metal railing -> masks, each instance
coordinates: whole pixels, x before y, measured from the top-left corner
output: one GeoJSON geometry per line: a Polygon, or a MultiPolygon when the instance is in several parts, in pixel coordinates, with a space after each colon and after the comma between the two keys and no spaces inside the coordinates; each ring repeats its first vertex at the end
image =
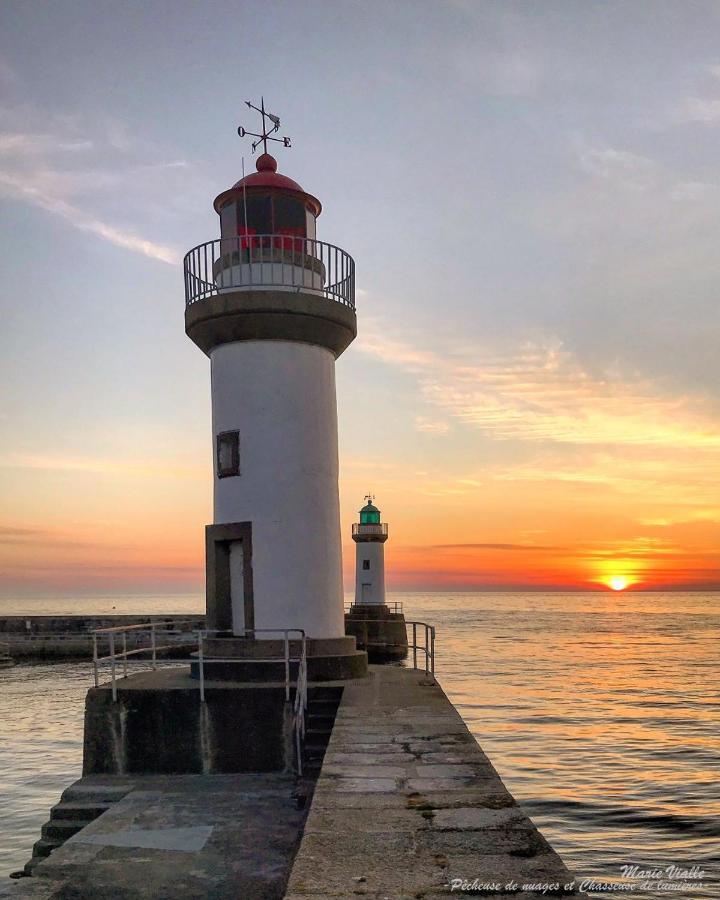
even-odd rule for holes
{"type": "Polygon", "coordinates": [[[351,256],[340,248],[314,239],[276,234],[222,238],[204,243],[190,250],[184,258],[185,293],[187,306],[228,291],[272,288],[317,294],[355,309],[355,264],[351,256]]]}
{"type": "Polygon", "coordinates": [[[378,535],[387,536],[388,532],[388,523],[371,524],[352,523],[352,536],[356,535],[360,536],[365,535],[378,535]]]}
{"type": "MultiPolygon", "coordinates": [[[[395,614],[403,614],[403,605],[402,601],[393,601],[391,602],[386,602],[384,605],[388,607],[389,611],[395,614]]],[[[369,604],[358,604],[354,601],[344,603],[344,611],[347,613],[357,606],[365,606],[369,604]]]]}
{"type": "Polygon", "coordinates": [[[426,674],[434,677],[435,669],[435,627],[424,622],[418,621],[405,622],[407,626],[412,626],[412,642],[409,641],[409,650],[411,649],[413,653],[413,668],[418,670],[418,652],[424,653],[424,670],[426,674]],[[424,635],[424,643],[419,645],[417,632],[419,627],[423,629],[424,635]]]}
{"type": "MultiPolygon", "coordinates": [[[[408,638],[408,652],[412,651],[413,669],[424,671],[426,675],[434,677],[435,669],[435,627],[424,622],[418,621],[405,621],[406,630],[412,628],[412,639],[408,638]],[[418,633],[421,629],[424,642],[418,644],[418,633]],[[422,666],[418,666],[418,654],[422,654],[422,666]]],[[[352,619],[353,624],[364,624],[376,626],[380,624],[395,624],[393,620],[383,619],[352,619]]],[[[391,644],[387,641],[371,641],[368,637],[366,628],[365,635],[362,639],[366,647],[371,644],[376,648],[391,646],[405,646],[397,644],[391,644]]]]}
{"type": "MultiPolygon", "coordinates": [[[[305,739],[307,707],[307,651],[305,630],[296,628],[282,629],[245,629],[244,635],[251,638],[258,634],[271,635],[282,635],[283,647],[283,656],[263,657],[207,657],[204,653],[203,641],[212,634],[227,633],[206,629],[197,629],[194,633],[197,643],[197,657],[194,661],[197,665],[200,703],[205,703],[206,666],[216,664],[241,663],[284,663],[285,702],[290,703],[292,679],[291,663],[298,662],[295,682],[295,696],[293,702],[293,726],[298,772],[302,776],[302,747],[305,739]],[[291,641],[300,644],[299,653],[295,656],[291,651],[291,641]]],[[[107,664],[110,668],[112,701],[117,703],[117,681],[128,677],[128,663],[144,665],[156,670],[158,666],[158,653],[177,647],[177,643],[158,645],[156,631],[168,623],[155,622],[98,629],[93,632],[93,670],[95,687],[99,687],[101,664],[107,664]],[[127,649],[127,632],[145,630],[150,632],[150,645],[127,649]],[[107,636],[109,645],[109,655],[100,657],[98,650],[98,638],[107,636]],[[116,650],[116,638],[121,639],[122,649],[116,650]],[[150,659],[138,659],[139,655],[150,653],[150,659]],[[118,661],[122,666],[122,676],[118,676],[118,661]]],[[[159,661],[169,665],[188,665],[189,659],[163,657],[159,661]]],[[[174,621],[172,625],[182,625],[192,621],[174,621]]]]}

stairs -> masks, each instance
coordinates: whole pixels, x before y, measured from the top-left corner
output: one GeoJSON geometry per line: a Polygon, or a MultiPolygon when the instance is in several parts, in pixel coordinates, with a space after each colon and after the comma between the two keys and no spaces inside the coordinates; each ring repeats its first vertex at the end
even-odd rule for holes
{"type": "Polygon", "coordinates": [[[315,779],[319,775],[327,746],[329,742],[336,714],[342,695],[342,687],[331,687],[309,687],[303,767],[304,777],[315,779]]]}
{"type": "Polygon", "coordinates": [[[97,818],[115,802],[127,794],[132,788],[131,784],[116,785],[97,783],[88,785],[85,779],[81,779],[63,792],[59,803],[50,810],[50,819],[42,826],[40,839],[34,844],[31,858],[22,871],[24,875],[31,875],[34,868],[67,840],[97,818]]]}

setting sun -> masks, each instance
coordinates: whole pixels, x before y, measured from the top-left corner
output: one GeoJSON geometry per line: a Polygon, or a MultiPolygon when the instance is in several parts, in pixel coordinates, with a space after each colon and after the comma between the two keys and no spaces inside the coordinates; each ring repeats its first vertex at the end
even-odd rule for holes
{"type": "Polygon", "coordinates": [[[621,591],[625,589],[629,584],[629,579],[623,576],[614,576],[609,579],[608,584],[611,589],[615,591],[621,591]]]}

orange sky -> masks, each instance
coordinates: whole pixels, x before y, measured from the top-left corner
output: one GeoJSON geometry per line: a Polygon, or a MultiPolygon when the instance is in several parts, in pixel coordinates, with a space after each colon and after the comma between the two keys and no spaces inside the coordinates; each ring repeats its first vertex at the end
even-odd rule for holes
{"type": "Polygon", "coordinates": [[[209,360],[184,336],[183,254],[220,233],[212,199],[252,165],[250,149],[236,134],[245,97],[265,97],[292,137],[292,150],[277,145],[278,168],[323,203],[317,236],[356,259],[358,338],[337,362],[342,517],[347,588],[352,587],[354,552],[349,530],[366,493],[373,492],[391,530],[386,550],[389,589],[607,588],[614,578],[633,589],[720,589],[720,254],[720,66],[716,15],[662,16],[650,4],[628,16],[628,4],[429,3],[420,18],[409,4],[344,4],[342,15],[325,15],[318,5],[250,3],[241,27],[231,28],[197,4],[170,27],[149,5],[116,4],[77,25],[58,4],[19,4],[0,56],[0,305],[0,596],[203,591],[204,527],[212,517],[209,360]],[[298,47],[314,64],[298,68],[298,47]]]}

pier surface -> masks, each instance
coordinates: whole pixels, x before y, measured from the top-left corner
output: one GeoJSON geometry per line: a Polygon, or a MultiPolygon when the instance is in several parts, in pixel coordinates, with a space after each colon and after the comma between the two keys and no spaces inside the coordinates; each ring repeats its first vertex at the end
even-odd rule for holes
{"type": "MultiPolygon", "coordinates": [[[[298,900],[359,897],[424,900],[462,894],[458,884],[473,885],[475,894],[526,898],[571,893],[572,876],[506,788],[442,689],[423,673],[403,667],[372,666],[369,677],[346,683],[307,819],[293,800],[293,778],[281,775],[179,775],[95,777],[97,783],[128,785],[128,793],[35,868],[34,877],[0,888],[0,896],[60,900],[101,897],[105,900],[174,900],[280,898],[298,900]]],[[[92,776],[78,783],[93,786],[92,776]]]]}
{"type": "Polygon", "coordinates": [[[572,875],[515,801],[439,685],[417,670],[377,665],[368,679],[353,681],[346,685],[287,890],[286,900],[335,897],[416,898],[463,896],[457,881],[476,884],[475,894],[529,897],[571,892],[572,875]]]}
{"type": "Polygon", "coordinates": [[[200,900],[256,900],[282,897],[307,811],[299,810],[293,796],[294,777],[276,774],[244,774],[240,775],[187,775],[87,776],[72,786],[73,797],[105,798],[115,790],[122,795],[102,815],[64,843],[35,869],[32,877],[13,882],[8,880],[0,888],[0,896],[31,900],[200,900]]]}

